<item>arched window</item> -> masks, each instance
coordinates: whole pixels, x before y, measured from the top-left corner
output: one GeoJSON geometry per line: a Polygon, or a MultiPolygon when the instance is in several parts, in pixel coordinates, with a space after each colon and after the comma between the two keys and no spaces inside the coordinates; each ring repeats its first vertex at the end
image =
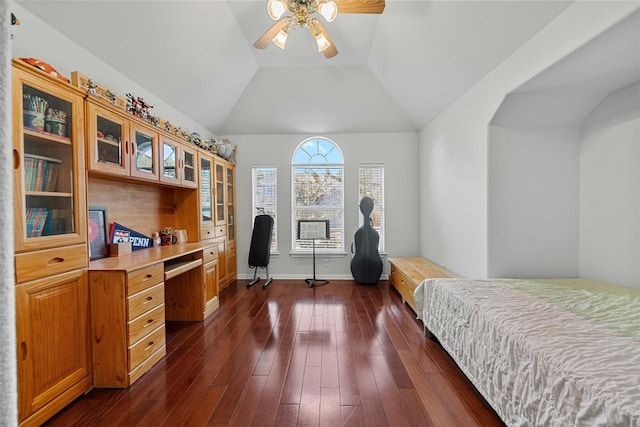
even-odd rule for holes
{"type": "Polygon", "coordinates": [[[327,252],[344,252],[344,187],[343,183],[344,169],[344,160],[340,148],[331,140],[321,137],[314,137],[301,142],[295,150],[292,161],[292,252],[308,252],[312,250],[313,241],[309,240],[298,239],[298,220],[329,220],[330,231],[328,240],[315,240],[316,250],[327,252]]]}

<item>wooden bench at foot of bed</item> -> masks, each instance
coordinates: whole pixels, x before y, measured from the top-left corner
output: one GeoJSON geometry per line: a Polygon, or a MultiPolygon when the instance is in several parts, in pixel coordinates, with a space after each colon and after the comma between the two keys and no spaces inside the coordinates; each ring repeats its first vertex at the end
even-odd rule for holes
{"type": "Polygon", "coordinates": [[[392,285],[401,295],[403,302],[405,302],[416,312],[416,305],[414,295],[414,291],[419,284],[426,278],[447,278],[456,277],[452,274],[436,264],[426,259],[418,257],[411,257],[409,258],[389,258],[390,268],[389,280],[392,285]]]}

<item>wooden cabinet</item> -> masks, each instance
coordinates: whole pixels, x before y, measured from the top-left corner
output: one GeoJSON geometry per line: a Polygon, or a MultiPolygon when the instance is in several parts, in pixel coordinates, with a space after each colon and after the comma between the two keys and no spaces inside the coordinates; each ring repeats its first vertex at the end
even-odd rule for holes
{"type": "Polygon", "coordinates": [[[159,159],[159,133],[155,130],[147,126],[131,120],[130,124],[131,152],[131,176],[151,181],[159,181],[160,174],[159,159]]]}
{"type": "Polygon", "coordinates": [[[89,98],[86,103],[86,114],[87,118],[86,135],[88,146],[89,171],[97,173],[122,176],[156,182],[160,182],[160,148],[160,135],[157,130],[103,102],[97,99],[89,98]]]}
{"type": "Polygon", "coordinates": [[[390,268],[389,281],[402,297],[402,301],[406,302],[415,312],[416,308],[414,293],[416,288],[425,278],[444,278],[453,277],[455,276],[427,259],[416,257],[410,258],[389,258],[390,268]]]}
{"type": "Polygon", "coordinates": [[[91,331],[93,370],[93,382],[96,387],[127,387],[132,384],[166,354],[164,287],[164,272],[163,263],[159,262],[135,270],[89,271],[89,280],[91,307],[91,331]]]}
{"type": "Polygon", "coordinates": [[[219,308],[218,269],[217,271],[218,263],[218,247],[214,245],[204,250],[204,285],[205,307],[205,318],[219,308]]]}
{"type": "Polygon", "coordinates": [[[218,287],[220,291],[229,285],[231,282],[227,273],[227,245],[226,238],[223,234],[223,236],[213,239],[213,241],[217,247],[218,253],[218,287]]]}
{"type": "Polygon", "coordinates": [[[200,220],[200,240],[208,240],[214,237],[213,199],[214,195],[213,164],[213,159],[209,154],[199,153],[199,193],[198,208],[200,220]]]}
{"type": "Polygon", "coordinates": [[[130,176],[129,121],[127,118],[118,113],[89,101],[86,104],[88,156],[89,169],[93,171],[117,175],[130,176]]]}
{"type": "Polygon", "coordinates": [[[197,188],[197,153],[195,149],[188,147],[180,142],[165,136],[161,136],[159,166],[160,164],[160,181],[189,188],[197,188]]]}
{"type": "Polygon", "coordinates": [[[91,387],[91,371],[88,329],[87,251],[86,182],[84,171],[84,114],[82,93],[68,84],[16,59],[12,69],[13,86],[14,226],[16,301],[16,328],[18,367],[18,412],[20,425],[40,425],[59,410],[91,387]]]}
{"type": "Polygon", "coordinates": [[[227,226],[226,234],[229,242],[235,242],[235,173],[235,169],[234,165],[228,164],[225,168],[225,200],[224,200],[226,208],[226,228],[227,226]]]}
{"type": "Polygon", "coordinates": [[[88,153],[89,171],[101,174],[121,176],[153,182],[158,182],[180,187],[196,189],[198,180],[197,164],[198,152],[196,148],[143,121],[97,99],[89,98],[86,103],[88,153]]]}
{"type": "Polygon", "coordinates": [[[200,236],[200,240],[210,240],[217,246],[218,256],[217,270],[218,276],[218,288],[221,290],[236,280],[237,276],[237,270],[235,244],[236,235],[235,214],[235,165],[220,158],[201,153],[199,158],[200,178],[199,190],[200,236]]]}
{"type": "Polygon", "coordinates": [[[21,425],[40,425],[74,399],[91,388],[91,362],[89,348],[87,270],[81,269],[16,285],[16,315],[18,387],[18,414],[21,425]]]}
{"type": "Polygon", "coordinates": [[[81,94],[66,84],[28,65],[14,60],[13,75],[14,187],[15,251],[19,252],[66,246],[86,242],[86,182],[84,172],[83,103],[81,94]]]}
{"type": "Polygon", "coordinates": [[[214,163],[215,169],[214,175],[215,225],[214,235],[219,247],[219,288],[222,289],[235,281],[237,277],[237,270],[235,246],[236,233],[235,222],[235,165],[220,158],[216,158],[214,163]]]}
{"type": "Polygon", "coordinates": [[[226,174],[225,169],[225,165],[222,160],[216,159],[214,166],[214,197],[215,203],[214,220],[216,226],[226,225],[226,209],[225,196],[226,192],[225,183],[225,178],[226,174]]]}

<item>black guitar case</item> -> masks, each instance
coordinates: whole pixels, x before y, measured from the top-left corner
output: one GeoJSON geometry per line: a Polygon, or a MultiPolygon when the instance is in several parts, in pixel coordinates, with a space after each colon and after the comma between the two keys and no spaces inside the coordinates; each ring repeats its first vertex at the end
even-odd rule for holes
{"type": "Polygon", "coordinates": [[[360,203],[360,209],[364,217],[364,224],[356,232],[354,236],[354,244],[355,252],[351,262],[351,271],[353,276],[357,283],[364,284],[376,284],[382,274],[383,264],[378,251],[379,235],[376,230],[372,227],[370,216],[373,210],[374,204],[373,200],[368,197],[364,197],[360,203]]]}
{"type": "Polygon", "coordinates": [[[272,236],[272,232],[274,220],[270,215],[263,214],[255,216],[248,260],[249,266],[254,269],[254,278],[252,282],[247,285],[248,287],[253,285],[261,279],[256,277],[258,267],[265,268],[267,273],[267,280],[263,287],[264,288],[270,283],[272,279],[268,277],[268,267],[270,256],[270,251],[272,236]]]}

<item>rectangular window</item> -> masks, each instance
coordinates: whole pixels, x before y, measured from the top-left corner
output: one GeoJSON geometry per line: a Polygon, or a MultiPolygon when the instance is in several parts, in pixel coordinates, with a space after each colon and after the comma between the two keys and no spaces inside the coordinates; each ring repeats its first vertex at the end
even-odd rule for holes
{"type": "Polygon", "coordinates": [[[277,223],[276,219],[277,209],[277,171],[275,167],[252,167],[252,218],[263,213],[267,214],[274,218],[274,222],[271,245],[271,253],[277,253],[277,223]]]}
{"type": "MultiPolygon", "coordinates": [[[[380,165],[361,165],[359,168],[359,193],[358,204],[363,197],[368,197],[372,199],[374,203],[373,213],[369,216],[373,227],[379,234],[379,244],[378,248],[379,252],[384,252],[385,248],[384,217],[384,166],[380,165]]],[[[363,225],[364,217],[358,208],[359,216],[359,227],[363,225]]]]}
{"type": "Polygon", "coordinates": [[[307,252],[312,250],[313,240],[297,240],[297,220],[329,220],[330,230],[330,238],[325,240],[315,240],[316,250],[321,250],[325,252],[335,252],[344,251],[343,196],[343,166],[294,166],[292,170],[293,182],[293,217],[295,225],[292,229],[292,251],[307,252]]]}

